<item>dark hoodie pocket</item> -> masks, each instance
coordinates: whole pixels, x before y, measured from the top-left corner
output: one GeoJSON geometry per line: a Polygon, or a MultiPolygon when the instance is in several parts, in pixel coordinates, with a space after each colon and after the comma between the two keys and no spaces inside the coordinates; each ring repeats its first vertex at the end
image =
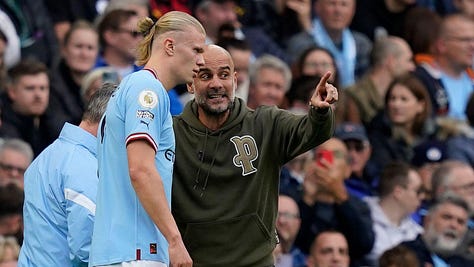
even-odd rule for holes
{"type": "Polygon", "coordinates": [[[194,262],[194,266],[263,266],[263,264],[271,264],[271,253],[274,247],[271,236],[261,220],[256,214],[251,214],[231,219],[204,223],[192,223],[188,224],[183,238],[189,252],[194,262]]]}

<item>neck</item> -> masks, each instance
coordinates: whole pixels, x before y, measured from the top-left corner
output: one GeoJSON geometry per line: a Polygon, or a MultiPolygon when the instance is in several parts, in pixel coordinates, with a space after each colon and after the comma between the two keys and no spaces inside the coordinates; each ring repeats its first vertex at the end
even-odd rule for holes
{"type": "Polygon", "coordinates": [[[391,76],[388,71],[387,71],[382,68],[374,68],[370,74],[369,75],[369,76],[379,95],[382,99],[383,100],[389,85],[391,82],[393,78],[391,76]]]}
{"type": "Polygon", "coordinates": [[[86,73],[82,72],[75,71],[71,70],[71,76],[73,80],[77,85],[81,85],[82,83],[82,81],[86,73]]]}
{"type": "Polygon", "coordinates": [[[330,30],[332,29],[325,28],[329,36],[335,45],[339,44],[341,41],[342,40],[342,36],[343,30],[330,30]]]}
{"type": "Polygon", "coordinates": [[[146,68],[152,70],[155,75],[155,76],[162,84],[164,88],[168,91],[178,84],[175,80],[172,79],[172,75],[169,75],[169,68],[165,67],[158,67],[161,66],[167,66],[167,64],[159,64],[154,60],[150,59],[145,65],[144,68],[146,68]]]}
{"type": "Polygon", "coordinates": [[[286,254],[290,253],[292,246],[292,242],[285,240],[280,240],[281,249],[284,254],[286,254]]]}
{"type": "Polygon", "coordinates": [[[397,226],[399,226],[404,218],[408,215],[402,210],[397,202],[389,196],[380,200],[379,204],[384,213],[391,223],[397,226]]]}
{"type": "Polygon", "coordinates": [[[204,126],[212,131],[215,131],[221,128],[227,120],[228,119],[230,114],[230,110],[228,110],[218,115],[210,115],[205,112],[202,108],[198,106],[198,118],[199,120],[204,126]]]}
{"type": "Polygon", "coordinates": [[[455,78],[459,78],[465,70],[466,69],[465,66],[458,66],[457,64],[453,63],[446,59],[441,57],[438,57],[437,59],[437,63],[442,72],[443,72],[449,76],[455,78]]]}
{"type": "Polygon", "coordinates": [[[82,120],[80,124],[79,123],[79,127],[88,132],[94,136],[97,137],[98,125],[98,123],[93,123],[89,121],[85,120],[82,120]]]}

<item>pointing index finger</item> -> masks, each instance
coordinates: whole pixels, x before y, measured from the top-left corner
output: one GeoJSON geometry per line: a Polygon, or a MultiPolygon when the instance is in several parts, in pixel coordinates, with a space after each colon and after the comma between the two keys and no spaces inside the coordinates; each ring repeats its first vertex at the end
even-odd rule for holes
{"type": "Polygon", "coordinates": [[[327,82],[331,75],[331,73],[332,72],[328,71],[323,75],[325,76],[322,76],[318,85],[318,87],[321,86],[325,86],[327,82]]]}

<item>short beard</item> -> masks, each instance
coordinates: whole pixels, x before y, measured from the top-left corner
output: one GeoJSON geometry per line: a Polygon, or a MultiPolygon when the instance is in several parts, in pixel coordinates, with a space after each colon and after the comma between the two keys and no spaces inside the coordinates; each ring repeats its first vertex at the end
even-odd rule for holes
{"type": "Polygon", "coordinates": [[[447,256],[455,254],[456,249],[461,242],[461,238],[453,239],[448,239],[442,234],[437,233],[434,229],[434,226],[430,225],[427,230],[425,234],[426,238],[425,242],[428,248],[433,252],[438,254],[447,256]]]}
{"type": "Polygon", "coordinates": [[[198,101],[197,103],[207,115],[214,116],[218,116],[223,114],[229,110],[232,110],[235,104],[235,99],[233,99],[226,108],[218,108],[216,109],[212,108],[209,106],[204,102],[200,102],[198,101]]]}

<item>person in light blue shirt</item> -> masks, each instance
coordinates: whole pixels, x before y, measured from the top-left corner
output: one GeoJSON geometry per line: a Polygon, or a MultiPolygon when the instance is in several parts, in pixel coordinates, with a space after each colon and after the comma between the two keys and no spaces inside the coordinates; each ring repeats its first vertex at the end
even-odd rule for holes
{"type": "Polygon", "coordinates": [[[95,202],[98,182],[96,153],[97,149],[97,129],[110,97],[115,90],[115,85],[108,83],[100,88],[92,97],[79,126],[65,123],[59,137],[50,145],[34,160],[25,173],[25,197],[23,209],[24,225],[24,239],[19,258],[18,265],[22,267],[37,266],[59,266],[64,267],[87,266],[88,262],[95,211],[95,202]]]}
{"type": "Polygon", "coordinates": [[[174,266],[192,266],[192,260],[185,247],[175,221],[171,213],[171,189],[175,147],[175,142],[170,111],[170,102],[167,91],[179,84],[191,83],[199,71],[199,67],[204,65],[203,53],[205,44],[205,31],[202,26],[194,17],[179,11],[167,12],[155,22],[149,18],[142,19],[138,25],[138,31],[145,36],[138,49],[137,65],[145,68],[127,76],[122,80],[116,93],[111,99],[100,125],[98,140],[99,183],[97,197],[97,210],[92,239],[90,266],[168,266],[170,262],[174,266]]]}

